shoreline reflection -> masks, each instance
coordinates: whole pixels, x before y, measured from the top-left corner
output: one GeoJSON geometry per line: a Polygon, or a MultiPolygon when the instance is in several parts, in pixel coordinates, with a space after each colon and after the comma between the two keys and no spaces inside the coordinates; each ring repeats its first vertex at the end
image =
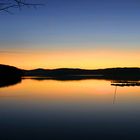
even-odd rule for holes
{"type": "Polygon", "coordinates": [[[15,78],[9,79],[11,78],[8,78],[4,79],[0,79],[0,88],[7,87],[15,85],[19,83],[21,83],[22,79],[20,78],[15,78]]]}

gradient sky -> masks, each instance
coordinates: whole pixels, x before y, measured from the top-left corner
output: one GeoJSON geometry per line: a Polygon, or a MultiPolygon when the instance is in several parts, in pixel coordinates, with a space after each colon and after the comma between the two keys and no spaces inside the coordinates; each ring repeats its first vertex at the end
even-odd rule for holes
{"type": "MultiPolygon", "coordinates": [[[[10,9],[14,13],[13,15],[3,12],[0,13],[0,63],[5,64],[13,65],[21,68],[30,69],[40,67],[47,68],[70,67],[76,67],[92,69],[93,68],[118,67],[139,67],[140,57],[139,58],[140,50],[140,1],[138,0],[36,0],[37,3],[44,3],[45,5],[36,9],[30,8],[23,8],[22,10],[10,9]]],[[[35,0],[28,0],[31,1],[35,0]]]]}

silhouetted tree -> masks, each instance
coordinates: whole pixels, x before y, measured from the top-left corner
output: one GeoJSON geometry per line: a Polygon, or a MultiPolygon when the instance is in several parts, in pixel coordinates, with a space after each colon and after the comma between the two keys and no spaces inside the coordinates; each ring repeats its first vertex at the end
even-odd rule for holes
{"type": "Polygon", "coordinates": [[[35,7],[40,6],[43,4],[34,3],[30,3],[29,0],[0,0],[0,11],[4,11],[10,13],[11,13],[11,9],[14,8],[22,9],[20,8],[24,7],[28,7],[31,8],[29,7],[37,8],[35,7]]]}

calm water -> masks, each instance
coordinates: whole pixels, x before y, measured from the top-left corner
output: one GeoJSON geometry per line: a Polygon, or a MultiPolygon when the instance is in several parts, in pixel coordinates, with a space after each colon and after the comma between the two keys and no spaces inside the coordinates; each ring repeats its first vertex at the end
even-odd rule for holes
{"type": "Polygon", "coordinates": [[[19,140],[24,139],[50,139],[48,140],[57,139],[85,139],[85,140],[92,139],[135,139],[139,139],[140,137],[140,86],[131,86],[127,87],[111,86],[111,81],[99,80],[64,81],[44,80],[23,79],[22,82],[12,86],[0,88],[0,136],[2,140],[17,139],[19,140]]]}

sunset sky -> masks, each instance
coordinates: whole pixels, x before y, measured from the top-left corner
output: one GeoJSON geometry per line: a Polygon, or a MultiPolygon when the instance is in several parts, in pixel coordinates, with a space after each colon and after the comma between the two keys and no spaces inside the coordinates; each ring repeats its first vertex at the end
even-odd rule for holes
{"type": "MultiPolygon", "coordinates": [[[[22,10],[13,9],[9,10],[13,13],[12,15],[5,12],[0,12],[0,63],[5,64],[12,65],[17,67],[26,69],[43,68],[54,68],[67,67],[92,69],[96,68],[119,67],[140,67],[140,56],[139,58],[140,50],[140,0],[36,0],[35,2],[39,3],[43,3],[46,5],[36,8],[38,9],[24,7],[22,10]]],[[[34,2],[34,0],[29,0],[30,2],[34,2]]]]}

